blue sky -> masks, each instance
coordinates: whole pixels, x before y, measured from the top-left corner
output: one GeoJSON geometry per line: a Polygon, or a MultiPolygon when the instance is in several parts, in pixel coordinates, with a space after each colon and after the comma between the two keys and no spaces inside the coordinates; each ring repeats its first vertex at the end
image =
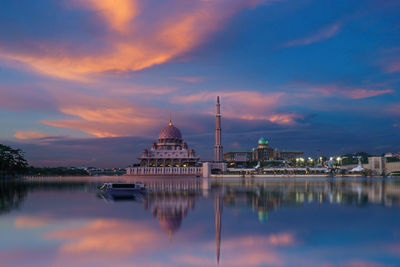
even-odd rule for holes
{"type": "Polygon", "coordinates": [[[292,1],[244,0],[187,1],[91,0],[54,1],[44,0],[26,3],[6,0],[0,13],[0,140],[4,143],[23,148],[32,164],[53,166],[66,165],[126,166],[134,161],[138,153],[152,141],[167,122],[171,112],[175,124],[203,159],[210,159],[212,154],[215,101],[217,95],[221,95],[223,122],[223,140],[225,151],[252,149],[260,136],[266,136],[272,146],[282,149],[301,149],[311,156],[320,150],[327,155],[364,151],[374,154],[400,150],[400,100],[399,96],[400,70],[400,3],[396,1],[327,1],[305,0],[292,1]]]}

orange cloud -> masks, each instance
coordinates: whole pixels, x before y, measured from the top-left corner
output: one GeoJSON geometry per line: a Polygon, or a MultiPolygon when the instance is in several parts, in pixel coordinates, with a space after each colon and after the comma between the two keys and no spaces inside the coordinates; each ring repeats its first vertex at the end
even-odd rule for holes
{"type": "Polygon", "coordinates": [[[139,136],[145,135],[153,130],[156,130],[167,121],[167,115],[165,118],[159,117],[162,111],[156,108],[151,108],[140,104],[133,104],[125,99],[109,97],[96,97],[78,93],[58,93],[54,98],[60,112],[72,118],[59,120],[44,120],[40,122],[44,124],[55,127],[74,129],[99,137],[139,136]]]}
{"type": "Polygon", "coordinates": [[[337,34],[341,26],[339,22],[321,30],[317,33],[314,35],[308,36],[308,37],[295,40],[289,42],[283,45],[284,47],[301,46],[307,45],[322,41],[330,38],[337,34]]]}
{"type": "MultiPolygon", "coordinates": [[[[116,35],[113,31],[104,33],[98,39],[98,50],[89,49],[85,43],[77,44],[60,41],[56,42],[42,41],[33,41],[25,40],[24,43],[31,48],[26,51],[15,51],[5,50],[0,47],[0,56],[24,62],[43,74],[62,78],[83,81],[91,81],[89,74],[103,72],[117,72],[136,71],[155,65],[164,63],[195,48],[203,43],[214,33],[232,16],[239,10],[249,6],[248,0],[240,0],[235,3],[228,1],[196,1],[189,5],[183,5],[178,1],[173,1],[166,6],[165,11],[155,17],[152,13],[157,11],[150,7],[144,10],[139,10],[137,1],[131,0],[92,0],[86,1],[76,0],[74,6],[97,11],[118,34],[116,35]],[[135,24],[134,29],[130,29],[131,22],[134,18],[135,24]],[[146,21],[150,16],[155,21],[146,21]]],[[[92,15],[97,18],[98,13],[92,15]]],[[[161,7],[166,4],[160,3],[161,7]]]]}
{"type": "Polygon", "coordinates": [[[46,133],[38,131],[16,131],[14,135],[15,138],[23,140],[38,139],[43,138],[50,137],[50,135],[46,133]]]}
{"type": "Polygon", "coordinates": [[[136,0],[86,0],[88,1],[77,0],[76,4],[95,11],[100,13],[105,19],[109,24],[111,28],[124,33],[129,29],[129,22],[135,17],[139,14],[138,4],[136,0]]]}

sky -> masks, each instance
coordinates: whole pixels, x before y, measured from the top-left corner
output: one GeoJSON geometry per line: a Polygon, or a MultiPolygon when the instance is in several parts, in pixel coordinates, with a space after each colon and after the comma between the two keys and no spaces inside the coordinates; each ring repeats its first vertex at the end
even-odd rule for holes
{"type": "Polygon", "coordinates": [[[171,116],[174,124],[181,130],[183,137],[204,161],[212,158],[214,137],[216,96],[221,97],[222,127],[224,151],[251,150],[263,135],[274,148],[303,150],[306,156],[317,156],[318,151],[327,156],[364,151],[373,154],[400,151],[400,2],[396,0],[325,0],[146,0],[45,0],[35,1],[3,0],[0,14],[0,142],[23,149],[29,162],[36,166],[78,166],[125,167],[134,162],[142,149],[150,146],[171,116]]]}

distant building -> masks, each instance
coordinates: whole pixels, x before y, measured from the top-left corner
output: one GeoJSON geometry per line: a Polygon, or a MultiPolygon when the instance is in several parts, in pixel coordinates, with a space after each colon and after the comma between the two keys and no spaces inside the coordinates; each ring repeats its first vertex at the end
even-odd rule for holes
{"type": "Polygon", "coordinates": [[[304,153],[302,151],[292,150],[283,150],[279,152],[280,156],[279,156],[281,160],[291,161],[295,160],[299,158],[303,158],[304,157],[304,153]]]}
{"type": "Polygon", "coordinates": [[[390,157],[395,157],[395,153],[391,152],[387,152],[387,154],[386,152],[384,156],[385,158],[390,157]]]}
{"type": "Polygon", "coordinates": [[[255,161],[265,161],[278,159],[276,153],[272,147],[269,147],[269,141],[263,137],[261,137],[258,141],[258,146],[255,148],[253,148],[252,155],[252,160],[255,161]]]}
{"type": "Polygon", "coordinates": [[[246,166],[248,162],[252,161],[252,152],[244,151],[232,151],[234,152],[229,152],[224,154],[224,161],[228,163],[229,165],[233,165],[237,166],[241,165],[242,166],[246,166]]]}
{"type": "Polygon", "coordinates": [[[387,158],[400,158],[400,152],[396,153],[390,152],[386,152],[388,153],[385,153],[384,157],[387,158]]]}
{"type": "Polygon", "coordinates": [[[252,161],[256,162],[260,161],[261,162],[281,160],[292,161],[298,158],[303,158],[305,154],[301,151],[293,150],[284,150],[280,151],[276,148],[274,148],[269,145],[269,141],[265,138],[261,137],[258,141],[257,147],[252,149],[253,150],[249,152],[245,151],[237,151],[229,152],[224,154],[224,160],[228,163],[234,163],[238,165],[241,164],[252,161]]]}

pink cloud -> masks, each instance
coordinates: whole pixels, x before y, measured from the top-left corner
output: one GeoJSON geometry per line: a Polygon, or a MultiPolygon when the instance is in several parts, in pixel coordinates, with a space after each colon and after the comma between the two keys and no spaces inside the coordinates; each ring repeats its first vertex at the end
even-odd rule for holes
{"type": "Polygon", "coordinates": [[[272,234],[266,237],[264,236],[257,237],[255,236],[247,236],[226,240],[224,241],[223,245],[224,249],[233,249],[239,246],[243,248],[250,248],[258,246],[292,246],[296,244],[296,240],[294,235],[290,233],[284,233],[272,234]]]}
{"type": "Polygon", "coordinates": [[[319,42],[330,38],[334,36],[339,32],[341,25],[340,23],[336,23],[334,24],[321,30],[315,34],[307,37],[295,40],[288,42],[283,45],[284,47],[301,46],[307,45],[319,42]]]}
{"type": "Polygon", "coordinates": [[[397,104],[393,104],[389,106],[385,109],[386,113],[388,113],[394,115],[400,115],[400,103],[395,103],[397,104]]]}
{"type": "MultiPolygon", "coordinates": [[[[209,92],[204,92],[183,96],[175,96],[172,100],[173,103],[188,104],[202,103],[215,101],[217,95],[219,95],[223,104],[222,112],[224,117],[248,120],[257,120],[280,124],[294,124],[296,120],[304,117],[294,113],[281,113],[275,111],[277,107],[285,103],[285,99],[289,97],[286,93],[281,92],[267,93],[252,91],[237,91],[231,92],[225,91],[217,93],[209,92]]],[[[215,111],[210,108],[206,113],[211,115],[215,111]]]]}
{"type": "Polygon", "coordinates": [[[392,89],[375,90],[371,89],[355,88],[341,88],[333,86],[326,86],[328,87],[323,87],[313,88],[306,90],[309,92],[322,94],[324,96],[331,96],[340,95],[353,99],[359,99],[368,98],[372,97],[386,94],[390,94],[394,92],[392,89]]]}
{"type": "Polygon", "coordinates": [[[281,114],[277,114],[271,115],[268,119],[269,121],[273,123],[284,124],[293,124],[295,123],[297,119],[304,119],[304,116],[294,113],[283,113],[281,114]]]}
{"type": "Polygon", "coordinates": [[[400,70],[400,61],[398,62],[392,62],[386,65],[385,67],[386,71],[390,73],[399,72],[400,70]]]}
{"type": "Polygon", "coordinates": [[[173,77],[173,79],[181,81],[183,81],[191,83],[198,83],[204,80],[202,79],[204,78],[199,77],[187,76],[184,76],[180,77],[173,77]]]}
{"type": "Polygon", "coordinates": [[[348,267],[388,267],[393,265],[389,265],[375,262],[362,260],[354,260],[346,262],[341,266],[348,267]]]}

